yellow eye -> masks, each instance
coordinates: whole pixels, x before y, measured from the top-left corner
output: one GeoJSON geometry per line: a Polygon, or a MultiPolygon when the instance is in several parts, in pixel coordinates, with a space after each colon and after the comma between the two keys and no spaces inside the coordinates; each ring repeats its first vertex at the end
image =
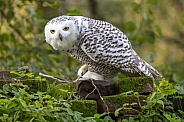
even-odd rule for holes
{"type": "Polygon", "coordinates": [[[55,32],[55,30],[50,30],[50,31],[53,35],[55,32]]]}
{"type": "Polygon", "coordinates": [[[69,29],[69,27],[67,27],[63,28],[64,31],[68,31],[69,29]]]}

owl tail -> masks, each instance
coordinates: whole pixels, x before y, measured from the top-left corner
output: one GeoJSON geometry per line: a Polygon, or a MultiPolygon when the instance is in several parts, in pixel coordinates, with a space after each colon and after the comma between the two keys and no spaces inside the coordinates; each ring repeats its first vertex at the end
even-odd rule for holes
{"type": "Polygon", "coordinates": [[[160,73],[149,64],[139,57],[136,53],[137,52],[134,52],[135,62],[136,67],[135,70],[137,70],[137,71],[139,74],[140,75],[152,77],[154,80],[161,80],[163,77],[160,73]]]}
{"type": "Polygon", "coordinates": [[[150,72],[152,78],[154,78],[156,80],[161,80],[163,77],[160,73],[149,64],[147,62],[143,61],[147,67],[149,72],[150,72]]]}

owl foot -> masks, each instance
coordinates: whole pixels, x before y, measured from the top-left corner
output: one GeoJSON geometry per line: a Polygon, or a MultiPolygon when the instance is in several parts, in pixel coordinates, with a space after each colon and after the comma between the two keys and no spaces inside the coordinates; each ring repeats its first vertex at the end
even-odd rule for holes
{"type": "Polygon", "coordinates": [[[101,80],[104,80],[104,77],[103,76],[96,73],[95,72],[87,71],[82,77],[82,78],[87,79],[101,80]]]}
{"type": "Polygon", "coordinates": [[[79,76],[77,77],[82,77],[88,70],[88,65],[84,64],[86,65],[81,66],[79,70],[78,71],[77,75],[79,76]]]}
{"type": "Polygon", "coordinates": [[[103,76],[96,73],[95,72],[87,71],[83,76],[79,76],[74,82],[78,81],[79,80],[87,80],[91,79],[96,80],[104,80],[104,77],[103,76]]]}

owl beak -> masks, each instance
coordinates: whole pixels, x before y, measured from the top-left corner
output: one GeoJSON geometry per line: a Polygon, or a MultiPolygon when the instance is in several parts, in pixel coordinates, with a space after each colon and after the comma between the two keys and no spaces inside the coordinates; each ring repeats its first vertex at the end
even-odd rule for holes
{"type": "Polygon", "coordinates": [[[62,40],[63,38],[61,34],[59,32],[59,37],[62,42],[62,40]]]}

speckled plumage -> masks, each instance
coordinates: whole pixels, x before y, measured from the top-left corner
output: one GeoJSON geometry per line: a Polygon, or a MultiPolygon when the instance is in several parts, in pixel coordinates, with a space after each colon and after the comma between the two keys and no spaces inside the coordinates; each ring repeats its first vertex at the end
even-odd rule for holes
{"type": "Polygon", "coordinates": [[[100,79],[106,79],[114,77],[118,72],[122,73],[126,76],[149,76],[155,79],[159,79],[163,76],[159,72],[150,65],[140,58],[133,49],[125,34],[111,24],[107,22],[98,20],[91,19],[86,17],[78,16],[61,16],[54,18],[48,22],[45,28],[45,32],[46,40],[54,49],[69,52],[71,55],[84,64],[86,64],[85,69],[87,68],[87,71],[83,72],[83,67],[78,74],[85,76],[89,71],[88,77],[90,78],[99,79],[94,77],[89,73],[95,73],[95,75],[99,75],[100,79]],[[80,73],[82,72],[85,74],[80,73]]]}

